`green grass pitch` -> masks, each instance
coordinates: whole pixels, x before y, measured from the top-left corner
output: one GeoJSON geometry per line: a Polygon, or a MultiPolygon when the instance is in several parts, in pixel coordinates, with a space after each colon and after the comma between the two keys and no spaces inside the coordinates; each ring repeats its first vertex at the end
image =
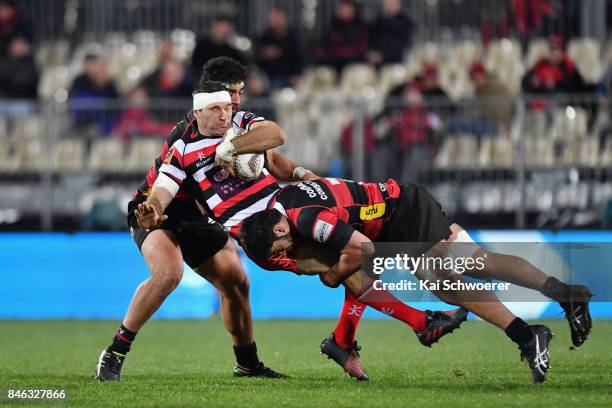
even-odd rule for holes
{"type": "MultiPolygon", "coordinates": [[[[551,344],[551,371],[545,385],[534,386],[526,363],[520,363],[518,349],[501,331],[481,322],[468,321],[457,331],[429,349],[422,347],[408,328],[394,321],[363,321],[357,337],[363,346],[362,361],[371,378],[370,383],[360,383],[350,378],[336,365],[319,354],[318,345],[335,325],[330,320],[257,321],[255,328],[260,356],[268,365],[292,376],[288,380],[238,379],[232,377],[233,355],[228,336],[219,320],[214,318],[206,321],[151,321],[140,333],[125,363],[121,383],[97,383],[91,380],[100,350],[109,343],[119,322],[97,321],[0,322],[0,389],[19,388],[62,388],[67,390],[69,398],[60,405],[81,407],[112,406],[202,407],[207,406],[314,406],[369,406],[496,406],[571,407],[612,406],[612,321],[595,321],[591,337],[582,348],[570,350],[569,331],[565,320],[548,321],[556,335],[551,344]]],[[[48,406],[53,404],[29,403],[34,406],[48,406]]]]}

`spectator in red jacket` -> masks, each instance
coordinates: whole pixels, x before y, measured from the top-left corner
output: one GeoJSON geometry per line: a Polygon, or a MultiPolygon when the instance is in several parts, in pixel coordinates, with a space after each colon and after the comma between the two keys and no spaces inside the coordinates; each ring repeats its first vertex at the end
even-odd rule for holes
{"type": "Polygon", "coordinates": [[[148,109],[148,95],[146,89],[140,86],[132,90],[128,97],[128,108],[122,112],[117,123],[112,130],[113,135],[125,141],[128,141],[135,137],[146,136],[160,136],[167,135],[174,126],[174,122],[159,122],[153,119],[148,109]]]}
{"type": "Polygon", "coordinates": [[[565,41],[560,37],[554,36],[549,39],[549,51],[547,56],[539,60],[536,64],[525,76],[522,81],[523,90],[528,93],[542,94],[563,93],[576,93],[585,92],[587,88],[583,79],[570,57],[566,54],[565,47],[565,41]]]}
{"type": "Polygon", "coordinates": [[[0,57],[4,57],[8,55],[9,51],[9,45],[13,39],[19,37],[24,39],[31,44],[33,39],[31,25],[17,7],[15,0],[0,0],[0,57]]]}
{"type": "Polygon", "coordinates": [[[397,171],[393,174],[399,174],[399,179],[403,182],[415,182],[420,172],[429,168],[430,162],[442,124],[440,117],[425,104],[425,97],[423,93],[422,84],[414,80],[404,87],[402,97],[404,105],[401,111],[396,112],[389,117],[391,129],[391,134],[395,136],[395,142],[397,158],[397,171]]]}

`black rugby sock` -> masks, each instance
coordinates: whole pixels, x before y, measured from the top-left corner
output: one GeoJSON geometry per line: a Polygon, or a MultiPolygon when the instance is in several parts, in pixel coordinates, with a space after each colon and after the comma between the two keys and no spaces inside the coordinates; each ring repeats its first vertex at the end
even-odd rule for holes
{"type": "Polygon", "coordinates": [[[541,293],[550,298],[558,302],[569,301],[569,285],[565,284],[554,277],[549,277],[544,284],[542,288],[541,293]]]}
{"type": "Polygon", "coordinates": [[[256,343],[254,342],[250,344],[245,346],[234,346],[233,348],[236,358],[237,363],[241,366],[249,369],[254,368],[260,363],[257,353],[256,343]]]}
{"type": "Polygon", "coordinates": [[[114,336],[112,344],[108,347],[108,351],[113,351],[124,355],[129,352],[132,344],[136,336],[137,332],[132,331],[128,329],[122,324],[114,336]]]}
{"type": "Polygon", "coordinates": [[[510,324],[505,330],[505,332],[509,338],[520,346],[525,344],[529,342],[532,338],[533,334],[526,322],[521,319],[517,317],[510,324]]]}

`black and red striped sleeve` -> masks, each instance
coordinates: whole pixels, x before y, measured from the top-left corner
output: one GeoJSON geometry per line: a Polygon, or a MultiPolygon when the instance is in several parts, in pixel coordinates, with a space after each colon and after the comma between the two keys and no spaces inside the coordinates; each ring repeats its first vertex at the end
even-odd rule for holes
{"type": "Polygon", "coordinates": [[[159,169],[159,173],[162,173],[169,177],[179,185],[182,185],[186,178],[186,174],[184,164],[184,157],[185,143],[181,140],[177,140],[168,151],[159,169]]]}

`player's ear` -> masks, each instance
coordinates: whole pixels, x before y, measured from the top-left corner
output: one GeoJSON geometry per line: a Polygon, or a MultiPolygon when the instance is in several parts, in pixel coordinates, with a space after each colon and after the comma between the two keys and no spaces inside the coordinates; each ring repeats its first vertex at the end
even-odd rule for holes
{"type": "Polygon", "coordinates": [[[273,226],[273,232],[278,238],[278,236],[282,236],[286,234],[288,232],[282,222],[279,222],[273,226]]]}

